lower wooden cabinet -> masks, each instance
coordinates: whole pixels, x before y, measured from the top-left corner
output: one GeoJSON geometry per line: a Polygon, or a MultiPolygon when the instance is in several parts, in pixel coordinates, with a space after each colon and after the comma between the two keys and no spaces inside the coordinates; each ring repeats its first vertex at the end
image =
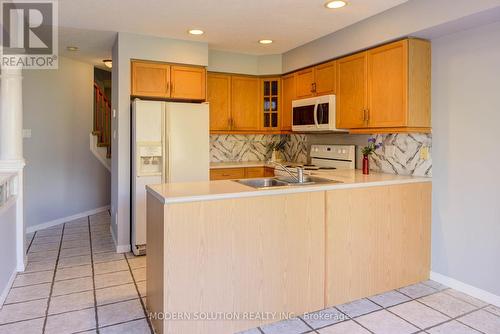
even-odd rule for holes
{"type": "Polygon", "coordinates": [[[225,180],[236,179],[251,178],[270,177],[274,176],[274,168],[270,167],[248,167],[244,168],[214,168],[210,169],[210,180],[225,180]]]}
{"type": "Polygon", "coordinates": [[[430,266],[431,216],[431,183],[418,183],[364,188],[335,190],[326,192],[326,287],[326,307],[336,305],[381,293],[429,279],[430,266]]]}

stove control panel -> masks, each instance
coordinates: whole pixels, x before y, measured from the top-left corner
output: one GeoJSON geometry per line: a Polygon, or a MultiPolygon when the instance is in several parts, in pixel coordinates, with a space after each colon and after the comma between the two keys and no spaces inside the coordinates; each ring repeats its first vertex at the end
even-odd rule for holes
{"type": "Polygon", "coordinates": [[[311,145],[310,157],[314,158],[331,159],[338,160],[355,161],[355,145],[311,145]]]}

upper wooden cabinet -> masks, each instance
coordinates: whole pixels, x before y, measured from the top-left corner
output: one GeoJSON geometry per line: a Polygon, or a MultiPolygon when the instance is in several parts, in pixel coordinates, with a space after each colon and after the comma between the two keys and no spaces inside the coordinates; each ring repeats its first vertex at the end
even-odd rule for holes
{"type": "Polygon", "coordinates": [[[208,73],[207,78],[207,100],[210,105],[210,130],[219,131],[231,130],[231,76],[226,74],[208,73]]]}
{"type": "Polygon", "coordinates": [[[131,95],[136,96],[160,98],[167,98],[170,96],[169,92],[170,70],[170,65],[166,64],[149,62],[133,61],[132,64],[132,70],[131,95]]]}
{"type": "Polygon", "coordinates": [[[241,131],[261,130],[260,121],[260,79],[256,77],[242,76],[232,76],[231,81],[231,118],[232,130],[241,131]]]}
{"type": "Polygon", "coordinates": [[[316,96],[331,94],[335,94],[336,78],[336,61],[332,61],[312,67],[296,72],[296,98],[301,99],[316,96]]]}
{"type": "Polygon", "coordinates": [[[431,61],[430,42],[417,39],[407,39],[379,47],[338,60],[337,71],[337,127],[342,128],[348,128],[353,133],[408,132],[429,132],[431,127],[430,106],[430,67],[431,61]]]}
{"type": "Polygon", "coordinates": [[[206,69],[202,67],[192,66],[175,65],[146,61],[132,61],[131,86],[131,95],[135,96],[167,99],[165,98],[184,100],[205,100],[206,96],[206,69]]]}
{"type": "Polygon", "coordinates": [[[296,78],[294,74],[290,74],[282,77],[282,100],[281,121],[281,130],[286,131],[291,131],[292,127],[292,101],[296,99],[296,78]]]}
{"type": "Polygon", "coordinates": [[[261,107],[262,125],[262,130],[279,130],[280,126],[279,126],[280,100],[280,89],[281,81],[279,77],[275,77],[271,78],[265,78],[261,79],[261,107]]]}

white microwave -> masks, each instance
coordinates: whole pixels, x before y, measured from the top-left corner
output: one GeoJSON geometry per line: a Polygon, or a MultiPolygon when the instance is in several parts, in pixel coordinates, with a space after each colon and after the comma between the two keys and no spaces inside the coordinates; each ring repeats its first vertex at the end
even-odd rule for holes
{"type": "Polygon", "coordinates": [[[315,132],[319,131],[328,132],[347,132],[347,130],[336,129],[336,95],[326,95],[322,96],[292,101],[292,130],[299,132],[315,132]]]}

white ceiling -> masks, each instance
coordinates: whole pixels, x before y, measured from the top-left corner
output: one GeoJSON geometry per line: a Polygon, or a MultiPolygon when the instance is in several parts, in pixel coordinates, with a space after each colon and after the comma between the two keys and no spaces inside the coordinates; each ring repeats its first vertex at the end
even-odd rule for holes
{"type": "Polygon", "coordinates": [[[330,10],[324,7],[325,0],[142,0],[59,0],[59,15],[61,55],[83,59],[94,63],[110,56],[115,32],[127,32],[157,36],[207,42],[210,48],[257,55],[268,54],[279,54],[403,3],[408,0],[348,0],[348,5],[342,9],[330,10]],[[204,30],[205,34],[201,36],[191,36],[186,33],[189,28],[198,28],[204,30]],[[63,49],[69,45],[78,45],[81,51],[75,54],[69,54],[63,49]],[[264,38],[275,40],[271,45],[260,45],[257,41],[264,38]]]}

